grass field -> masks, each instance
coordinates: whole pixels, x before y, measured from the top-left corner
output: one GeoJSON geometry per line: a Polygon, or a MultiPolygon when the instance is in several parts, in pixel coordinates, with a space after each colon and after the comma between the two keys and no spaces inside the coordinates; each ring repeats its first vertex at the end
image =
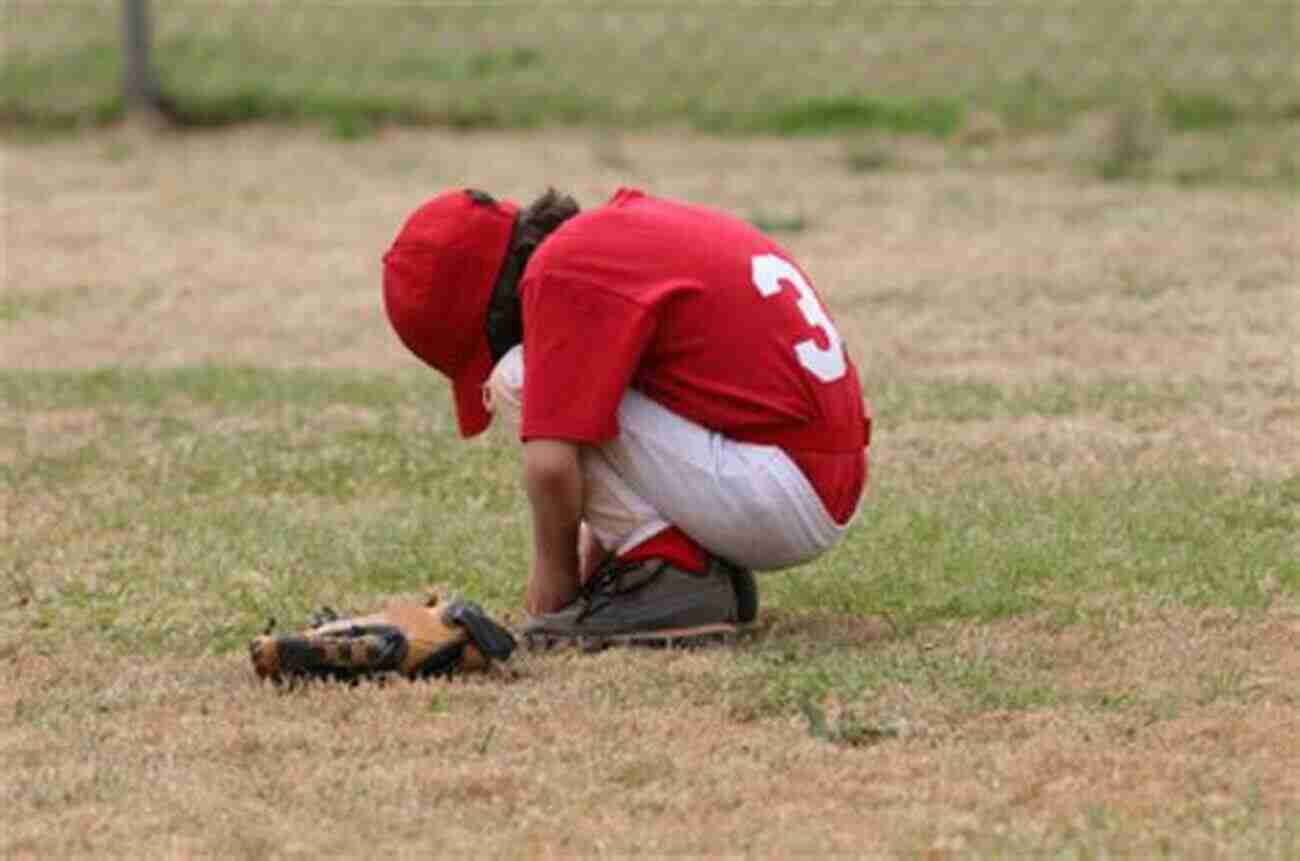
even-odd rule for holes
{"type": "Polygon", "coordinates": [[[1300,230],[1294,4],[761,5],[757,4],[157,4],[159,61],[168,87],[204,123],[254,117],[282,122],[191,132],[116,125],[116,3],[6,3],[4,7],[0,396],[0,856],[660,855],[665,854],[1292,858],[1300,855],[1300,230]],[[255,683],[244,646],[272,615],[289,627],[320,605],[368,611],[388,596],[463,593],[509,624],[520,621],[529,526],[511,439],[456,440],[446,387],[400,348],[379,307],[379,258],[407,211],[443,186],[473,185],[525,200],[552,184],[595,206],[623,183],[728,208],[770,230],[811,272],[855,358],[877,417],[870,496],[848,539],[816,564],[761,577],[761,618],[734,648],[696,652],[518,653],[509,677],[279,691],[255,683]]]}
{"type": "MultiPolygon", "coordinates": [[[[718,133],[788,135],[899,132],[931,135],[979,158],[990,144],[1103,126],[1107,140],[1099,158],[1078,166],[1112,177],[1157,176],[1194,184],[1236,182],[1300,185],[1300,67],[1293,54],[1300,27],[1300,5],[1287,2],[1030,3],[692,2],[510,2],[473,3],[291,0],[269,3],[186,1],[153,4],[155,63],[162,86],[187,124],[210,125],[260,119],[319,124],[343,139],[365,136],[386,124],[436,124],[468,129],[582,125],[634,130],[671,125],[718,133]]],[[[8,133],[30,134],[111,122],[122,116],[119,3],[115,0],[6,0],[6,46],[0,66],[0,126],[8,133]]],[[[1051,160],[1068,163],[1094,147],[1087,133],[1051,160]]],[[[870,146],[863,163],[874,164],[880,155],[870,146]]]]}
{"type": "Polygon", "coordinates": [[[730,140],[677,134],[388,132],[343,146],[313,132],[264,128],[155,137],[129,128],[6,148],[6,281],[0,304],[0,523],[3,529],[3,838],[4,855],[466,853],[516,856],[645,852],[1144,855],[1290,857],[1300,851],[1300,328],[1294,198],[1283,191],[1184,189],[947,166],[855,172],[838,140],[730,140]],[[471,181],[522,198],[552,181],[593,205],[621,181],[714,203],[770,223],[818,281],[859,363],[878,417],[874,479],[862,518],[845,543],[815,565],[762,578],[763,615],[736,649],[698,653],[519,654],[514,679],[277,692],[254,683],[243,645],[273,615],[288,625],[322,603],[361,611],[390,595],[457,591],[518,622],[529,526],[509,440],[458,443],[441,382],[402,353],[378,309],[377,257],[407,209],[434,188],[471,181]]]}

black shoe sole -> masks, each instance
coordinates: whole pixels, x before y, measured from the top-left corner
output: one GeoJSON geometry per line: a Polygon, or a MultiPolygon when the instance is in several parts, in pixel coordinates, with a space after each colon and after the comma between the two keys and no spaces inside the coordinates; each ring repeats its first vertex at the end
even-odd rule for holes
{"type": "Polygon", "coordinates": [[[525,646],[532,651],[544,651],[560,646],[572,645],[586,652],[598,652],[611,647],[632,647],[678,649],[690,649],[735,644],[737,629],[731,624],[715,624],[686,628],[670,629],[613,635],[573,634],[557,634],[546,632],[532,632],[523,635],[525,646]]]}

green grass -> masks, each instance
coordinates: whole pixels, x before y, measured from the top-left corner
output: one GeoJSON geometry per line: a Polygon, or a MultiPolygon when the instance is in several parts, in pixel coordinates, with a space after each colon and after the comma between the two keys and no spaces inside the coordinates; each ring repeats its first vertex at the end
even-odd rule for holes
{"type": "MultiPolygon", "coordinates": [[[[1300,692],[1280,666],[1300,593],[1300,475],[1251,478],[1207,466],[1166,439],[1166,460],[1148,465],[1080,437],[1086,456],[1043,464],[1031,445],[949,451],[944,440],[1025,418],[1106,417],[1132,430],[1212,404],[1215,390],[1118,379],[999,387],[985,380],[901,378],[879,392],[881,433],[869,499],[845,542],[796,572],[761,574],[762,614],[731,651],[517,654],[517,678],[273,693],[250,683],[243,649],[273,617],[281,630],[303,623],[318,605],[368,612],[384,594],[459,591],[501,615],[520,607],[530,541],[515,448],[499,439],[458,440],[444,386],[427,374],[201,365],[162,370],[0,371],[1,609],[0,659],[20,668],[9,708],[27,816],[54,817],[67,805],[119,806],[116,838],[97,835],[84,851],[147,840],[155,825],[135,812],[160,782],[197,793],[186,809],[230,809],[222,781],[258,787],[250,805],[285,804],[275,819],[323,797],[360,812],[398,789],[369,782],[409,765],[412,750],[459,765],[411,772],[428,803],[476,803],[507,821],[527,804],[586,823],[611,792],[628,797],[632,818],[678,815],[670,806],[683,790],[719,817],[743,806],[755,780],[800,781],[802,803],[825,809],[825,784],[870,789],[891,820],[926,804],[924,821],[905,823],[889,844],[920,852],[946,834],[999,853],[1115,854],[1161,840],[1176,855],[1216,840],[1233,849],[1295,845],[1280,764],[1264,770],[1257,748],[1287,738],[1300,692]],[[268,752],[290,750],[306,771],[288,776],[264,767],[268,752]],[[1122,799],[1153,792],[1157,813],[1122,810],[1122,799]],[[1001,788],[965,801],[944,794],[973,782],[1001,788]],[[1083,780],[1087,802],[1059,801],[1058,789],[1083,780]],[[893,435],[925,437],[932,450],[897,444],[893,435]],[[341,792],[333,775],[342,761],[353,778],[341,792]],[[1114,761],[1138,778],[1116,787],[1114,761]],[[556,802],[555,780],[574,780],[556,802]]],[[[47,850],[66,834],[53,826],[12,846],[47,850]]],[[[261,855],[291,838],[260,837],[240,844],[261,855]]],[[[832,797],[842,816],[860,816],[859,797],[832,797]]],[[[295,823],[285,833],[299,842],[314,826],[295,823]]]]}
{"type": "MultiPolygon", "coordinates": [[[[733,712],[737,718],[750,719],[800,710],[808,718],[813,736],[834,734],[833,727],[820,727],[817,712],[809,706],[832,697],[845,702],[868,702],[891,687],[904,686],[917,692],[942,692],[961,701],[963,710],[973,714],[996,710],[1018,710],[1058,705],[1064,697],[1054,688],[1049,674],[1054,668],[1049,660],[1034,664],[1021,656],[1014,664],[985,655],[933,654],[908,640],[895,640],[874,645],[869,652],[836,644],[820,648],[812,644],[758,642],[740,657],[740,671],[733,681],[733,712]]],[[[873,726],[877,735],[901,735],[906,729],[882,720],[873,726]]],[[[841,727],[840,738],[825,739],[853,744],[850,727],[841,727]]]]}
{"type": "MultiPolygon", "coordinates": [[[[118,405],[156,407],[179,402],[215,406],[234,413],[260,409],[269,404],[308,407],[342,404],[368,408],[390,407],[419,398],[437,398],[443,391],[436,378],[420,373],[403,376],[353,371],[300,369],[285,370],[208,364],[145,371],[123,367],[107,367],[85,371],[0,371],[0,400],[19,408],[38,409],[118,405]]],[[[1101,414],[1120,419],[1138,418],[1203,403],[1216,394],[1199,383],[1154,382],[1137,377],[1114,377],[1082,382],[1060,377],[1033,384],[1005,386],[977,379],[892,379],[883,381],[871,391],[871,400],[888,422],[942,420],[956,422],[1041,415],[1101,414]]],[[[754,216],[770,229],[800,230],[805,224],[775,216],[754,216]]]]}
{"type": "Polygon", "coordinates": [[[1205,386],[1192,382],[1176,384],[1169,382],[1117,377],[1081,382],[1061,377],[1038,383],[1006,386],[975,379],[932,379],[888,380],[873,388],[870,400],[886,422],[901,420],[937,420],[959,422],[987,420],[995,418],[1017,418],[1034,415],[1055,417],[1083,414],[1098,414],[1120,420],[1137,419],[1180,410],[1211,397],[1205,386]]]}
{"type": "Polygon", "coordinates": [[[1058,128],[1073,112],[1067,84],[1051,78],[1036,70],[1025,73],[1023,77],[1006,81],[991,91],[988,105],[1012,130],[1041,130],[1058,128]]]}
{"type": "Polygon", "coordinates": [[[862,515],[865,526],[818,578],[793,578],[785,585],[802,605],[830,607],[849,613],[888,613],[902,627],[953,619],[990,620],[1041,610],[1070,613],[1096,594],[1129,594],[1194,606],[1256,607],[1269,603],[1274,587],[1300,592],[1300,561],[1295,556],[1300,507],[1288,501],[1289,484],[1265,481],[1238,487],[1225,478],[1199,472],[1080,480],[1073,489],[1051,490],[1020,486],[973,470],[971,480],[924,495],[882,481],[862,515]],[[839,565],[854,571],[847,581],[835,574],[839,565]]]}
{"type": "Polygon", "coordinates": [[[16,287],[6,285],[4,291],[0,293],[0,326],[11,324],[28,317],[62,312],[65,308],[86,298],[89,293],[89,287],[81,287],[50,289],[39,289],[16,287]]]}
{"type": "Polygon", "coordinates": [[[1164,98],[1164,112],[1171,128],[1177,131],[1203,131],[1230,127],[1240,122],[1243,112],[1236,104],[1223,95],[1211,92],[1168,92],[1164,98]]]}
{"type": "MultiPolygon", "coordinates": [[[[511,447],[456,439],[443,393],[428,379],[333,371],[234,368],[206,365],[160,371],[0,372],[0,401],[12,415],[90,409],[95,420],[83,437],[60,446],[27,436],[15,422],[0,423],[0,442],[15,455],[0,460],[0,487],[19,507],[52,505],[55,521],[12,535],[5,573],[17,592],[54,588],[44,604],[49,631],[89,624],[124,649],[170,648],[224,650],[238,646],[270,615],[307,611],[310,602],[413,589],[441,581],[490,601],[514,604],[521,594],[527,520],[511,447]],[[136,600],[143,591],[193,610],[180,628],[150,616],[136,600]],[[52,565],[67,573],[50,582],[33,573],[52,565]]],[[[1131,471],[1117,458],[1111,470],[1044,485],[1015,477],[1014,464],[974,452],[957,479],[922,459],[893,465],[880,473],[850,540],[798,577],[771,577],[764,592],[778,607],[888,616],[902,632],[952,621],[991,621],[1039,611],[1076,616],[1094,595],[1125,595],[1188,606],[1260,607],[1279,590],[1300,596],[1300,494],[1296,480],[1244,482],[1194,465],[1171,471],[1131,471]]],[[[1123,419],[1186,404],[1196,392],[1112,383],[1073,386],[1063,379],[1034,388],[1005,391],[991,385],[916,383],[883,391],[881,419],[899,428],[915,421],[965,423],[1031,414],[1054,416],[1111,413],[1123,419]]],[[[820,685],[804,680],[776,698],[787,705],[820,685]]]]}
{"type": "MultiPolygon", "coordinates": [[[[775,109],[767,110],[748,118],[738,120],[741,129],[785,135],[818,134],[867,130],[882,130],[900,133],[924,134],[941,138],[946,138],[961,127],[963,107],[955,101],[934,99],[913,101],[886,100],[862,96],[844,96],[835,98],[809,98],[775,109]]],[[[721,128],[738,121],[729,117],[722,117],[717,124],[721,128]]]]}
{"type": "Polygon", "coordinates": [[[259,368],[208,364],[147,371],[112,366],[86,371],[0,371],[0,400],[26,409],[55,409],[60,407],[118,405],[157,407],[168,401],[222,406],[225,411],[243,411],[270,403],[307,407],[341,403],[362,407],[375,407],[394,404],[411,397],[413,392],[428,394],[435,389],[426,374],[403,380],[387,375],[305,369],[275,371],[259,368]]]}
{"type": "Polygon", "coordinates": [[[801,233],[810,227],[810,221],[802,214],[784,214],[764,211],[752,213],[748,219],[758,229],[767,233],[801,233]]]}
{"type": "MultiPolygon", "coordinates": [[[[258,119],[319,123],[347,138],[384,123],[433,123],[464,127],[589,123],[622,127],[683,123],[712,131],[805,134],[873,129],[947,137],[970,109],[993,112],[1012,130],[1056,129],[1083,111],[1122,103],[1146,93],[1165,100],[1166,119],[1175,130],[1218,128],[1236,123],[1285,121],[1300,108],[1300,85],[1285,4],[1229,5],[1155,16],[1148,7],[1112,0],[1084,4],[874,5],[846,2],[791,6],[760,4],[434,5],[369,2],[327,5],[291,0],[262,6],[197,1],[154,5],[156,65],[165,88],[190,123],[211,124],[258,119]]],[[[0,117],[10,126],[66,127],[104,122],[119,116],[118,3],[104,0],[49,5],[17,0],[5,21],[10,35],[0,73],[0,117]]]]}

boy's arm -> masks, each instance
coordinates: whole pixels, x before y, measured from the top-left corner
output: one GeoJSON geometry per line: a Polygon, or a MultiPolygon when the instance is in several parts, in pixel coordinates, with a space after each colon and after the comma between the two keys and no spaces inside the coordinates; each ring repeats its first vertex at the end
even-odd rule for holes
{"type": "Polygon", "coordinates": [[[554,612],[567,605],[577,596],[579,580],[578,540],[584,493],[578,445],[564,440],[532,439],[523,444],[524,483],[532,511],[534,548],[532,568],[527,588],[526,609],[531,614],[554,612]]]}

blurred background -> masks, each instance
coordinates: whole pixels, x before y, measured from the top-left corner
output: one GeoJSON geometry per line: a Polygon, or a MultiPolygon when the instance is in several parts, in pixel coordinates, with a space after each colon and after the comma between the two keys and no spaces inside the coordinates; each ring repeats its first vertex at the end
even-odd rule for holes
{"type": "MultiPolygon", "coordinates": [[[[343,140],[366,136],[387,124],[431,125],[470,129],[579,125],[625,130],[672,127],[729,135],[921,135],[972,157],[1027,139],[1054,142],[1014,158],[1093,172],[1112,179],[1156,177],[1183,183],[1243,182],[1300,186],[1300,6],[1293,2],[985,2],[973,3],[757,2],[722,0],[473,2],[266,0],[4,0],[5,42],[0,79],[0,121],[8,134],[41,135],[117,121],[134,101],[152,104],[174,123],[205,127],[259,119],[316,124],[343,140]]],[[[892,157],[889,152],[866,145],[846,156],[868,171],[892,157]]]]}

